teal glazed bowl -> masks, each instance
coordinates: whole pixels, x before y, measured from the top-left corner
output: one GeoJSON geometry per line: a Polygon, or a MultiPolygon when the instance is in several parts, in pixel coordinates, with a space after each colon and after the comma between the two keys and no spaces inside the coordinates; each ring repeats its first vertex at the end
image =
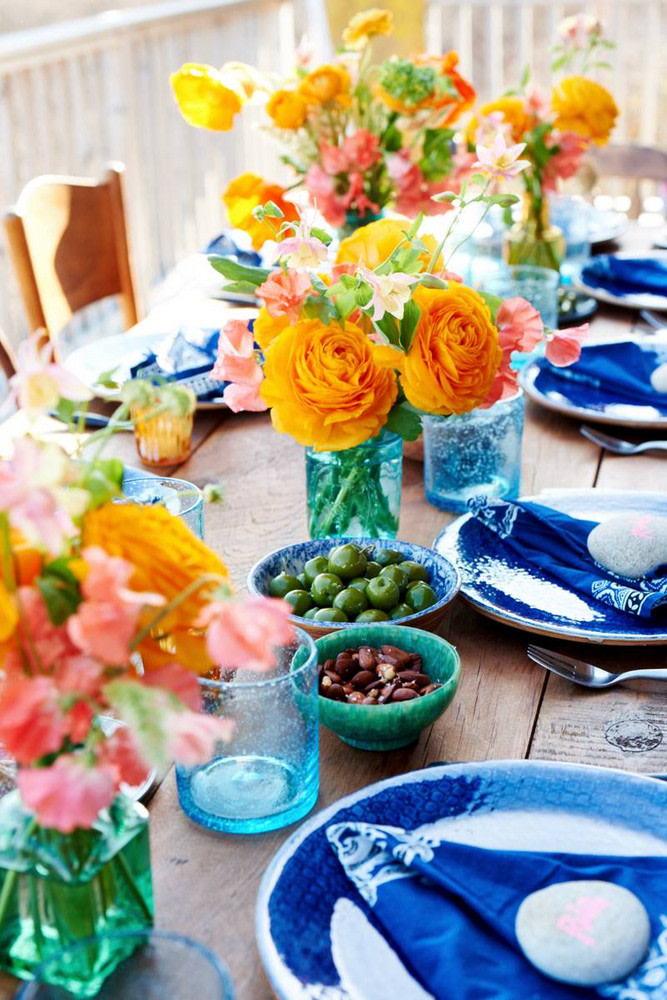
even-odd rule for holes
{"type": "Polygon", "coordinates": [[[422,670],[435,682],[441,683],[441,687],[430,693],[412,701],[383,705],[365,705],[334,701],[319,695],[320,723],[357,749],[384,751],[401,748],[415,741],[423,729],[430,725],[442,715],[452,700],[459,684],[461,665],[457,649],[440,636],[420,629],[388,623],[378,623],[332,632],[315,641],[319,665],[346,649],[366,645],[376,648],[388,644],[421,655],[423,663],[422,670]]]}

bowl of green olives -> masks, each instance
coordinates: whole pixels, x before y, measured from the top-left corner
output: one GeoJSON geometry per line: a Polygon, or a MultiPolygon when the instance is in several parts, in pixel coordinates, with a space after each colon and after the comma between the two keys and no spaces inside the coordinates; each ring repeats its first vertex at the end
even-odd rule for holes
{"type": "Polygon", "coordinates": [[[254,566],[248,575],[248,589],[252,594],[283,598],[293,607],[293,622],[316,638],[334,631],[356,625],[390,622],[430,630],[435,629],[460,587],[459,574],[454,565],[433,550],[408,542],[391,539],[340,538],[336,539],[318,539],[299,543],[271,552],[254,566]]]}

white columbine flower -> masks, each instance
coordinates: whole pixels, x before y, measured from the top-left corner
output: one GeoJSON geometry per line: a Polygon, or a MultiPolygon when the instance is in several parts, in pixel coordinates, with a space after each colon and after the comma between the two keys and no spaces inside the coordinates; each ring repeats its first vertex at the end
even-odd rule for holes
{"type": "Polygon", "coordinates": [[[386,275],[379,275],[362,265],[357,272],[358,276],[368,283],[373,291],[373,295],[370,304],[373,310],[373,319],[378,323],[387,312],[399,320],[403,317],[405,306],[411,296],[411,286],[417,281],[417,276],[403,273],[394,273],[386,275]]]}
{"type": "Polygon", "coordinates": [[[508,147],[504,135],[500,131],[495,135],[491,148],[481,145],[476,145],[477,162],[472,166],[496,178],[510,178],[516,176],[531,165],[529,160],[522,160],[518,158],[526,147],[526,143],[519,143],[508,147]]]}

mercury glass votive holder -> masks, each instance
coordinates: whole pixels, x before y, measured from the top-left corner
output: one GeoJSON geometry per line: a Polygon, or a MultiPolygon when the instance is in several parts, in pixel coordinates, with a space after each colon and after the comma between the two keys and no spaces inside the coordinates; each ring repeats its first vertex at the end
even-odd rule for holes
{"type": "Polygon", "coordinates": [[[424,458],[424,483],[427,502],[447,511],[467,512],[469,499],[485,496],[491,499],[514,499],[519,495],[523,428],[524,424],[524,397],[521,389],[517,394],[486,409],[478,409],[461,416],[443,417],[428,415],[423,418],[424,458]]]}
{"type": "Polygon", "coordinates": [[[230,741],[219,743],[213,756],[208,762],[194,767],[176,766],[176,781],[181,808],[191,820],[211,830],[239,834],[260,833],[283,827],[302,818],[314,807],[319,792],[319,723],[317,677],[317,653],[313,640],[303,630],[296,630],[294,643],[276,650],[276,666],[266,674],[240,669],[224,680],[200,679],[204,712],[227,719],[233,723],[230,741]]]}
{"type": "Polygon", "coordinates": [[[135,444],[141,461],[151,467],[160,467],[184,461],[190,456],[192,438],[194,413],[182,414],[163,412],[155,416],[149,415],[156,410],[154,406],[145,408],[132,406],[130,415],[134,423],[135,444]]]}

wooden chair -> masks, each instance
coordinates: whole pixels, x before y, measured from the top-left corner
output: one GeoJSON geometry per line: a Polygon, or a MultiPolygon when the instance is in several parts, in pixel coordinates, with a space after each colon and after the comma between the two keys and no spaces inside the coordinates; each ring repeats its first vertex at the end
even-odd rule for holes
{"type": "Polygon", "coordinates": [[[57,354],[57,336],[78,310],[109,296],[119,295],[124,329],[136,324],[138,316],[123,204],[122,164],[110,165],[103,180],[46,175],[33,179],[23,190],[15,207],[5,214],[4,221],[10,256],[18,281],[30,329],[45,328],[57,354]]]}
{"type": "Polygon", "coordinates": [[[632,214],[637,215],[641,210],[641,187],[643,181],[652,181],[662,184],[667,184],[667,152],[661,149],[630,144],[625,145],[613,144],[603,148],[591,147],[588,154],[599,177],[615,177],[634,181],[631,191],[632,205],[632,214]]]}
{"type": "Polygon", "coordinates": [[[2,371],[7,379],[11,378],[16,373],[17,367],[17,360],[11,344],[4,331],[0,330],[0,371],[2,371]]]}

